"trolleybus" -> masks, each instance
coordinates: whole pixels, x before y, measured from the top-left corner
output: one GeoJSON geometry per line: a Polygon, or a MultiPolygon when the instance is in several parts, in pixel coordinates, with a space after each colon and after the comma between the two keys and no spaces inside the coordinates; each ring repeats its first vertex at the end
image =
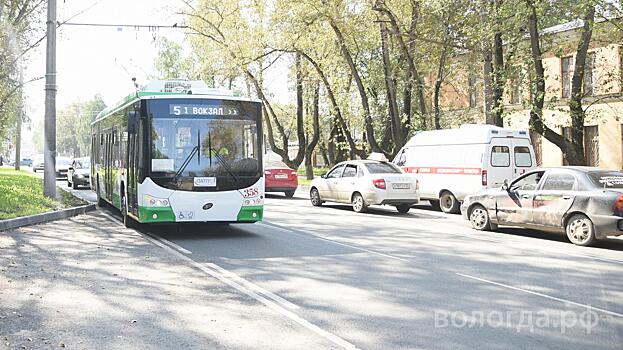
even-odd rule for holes
{"type": "Polygon", "coordinates": [[[236,96],[228,91],[207,88],[202,82],[176,80],[153,82],[100,113],[92,124],[91,187],[97,194],[99,206],[111,205],[120,210],[127,227],[138,223],[197,222],[257,222],[263,218],[264,184],[262,161],[262,106],[260,101],[236,96]]]}

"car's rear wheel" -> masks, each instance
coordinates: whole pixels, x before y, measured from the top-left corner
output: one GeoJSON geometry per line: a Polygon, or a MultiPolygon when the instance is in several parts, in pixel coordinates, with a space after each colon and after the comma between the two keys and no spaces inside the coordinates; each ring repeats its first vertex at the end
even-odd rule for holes
{"type": "Polygon", "coordinates": [[[317,207],[322,205],[322,201],[318,190],[316,188],[312,188],[310,192],[310,197],[311,203],[313,206],[317,206],[317,207]]]}
{"type": "Polygon", "coordinates": [[[290,198],[292,198],[294,195],[295,191],[286,191],[285,193],[284,191],[285,197],[290,198]]]}
{"type": "Polygon", "coordinates": [[[482,231],[490,231],[492,228],[492,226],[488,212],[482,205],[475,205],[471,210],[469,214],[469,219],[471,224],[474,229],[482,231]]]}
{"type": "Polygon", "coordinates": [[[439,200],[441,210],[445,213],[448,213],[453,214],[458,213],[459,209],[459,202],[456,198],[452,193],[448,191],[444,191],[441,195],[440,198],[440,202],[439,200]]]}
{"type": "Polygon", "coordinates": [[[592,222],[586,215],[582,214],[575,214],[567,221],[565,229],[568,239],[574,244],[582,246],[589,246],[595,243],[596,240],[594,226],[592,222]]]}
{"type": "Polygon", "coordinates": [[[354,211],[358,213],[362,213],[366,211],[367,209],[367,205],[363,197],[360,193],[354,193],[352,197],[352,206],[354,211]]]}
{"type": "Polygon", "coordinates": [[[397,205],[396,208],[399,213],[404,213],[402,214],[409,212],[410,208],[411,208],[410,205],[397,205]]]}

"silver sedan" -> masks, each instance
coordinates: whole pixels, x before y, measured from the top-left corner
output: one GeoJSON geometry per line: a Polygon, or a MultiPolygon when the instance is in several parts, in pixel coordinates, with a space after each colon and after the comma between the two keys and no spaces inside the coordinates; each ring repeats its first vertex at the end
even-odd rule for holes
{"type": "Polygon", "coordinates": [[[369,205],[393,205],[401,214],[409,211],[410,207],[418,202],[418,186],[416,178],[410,174],[406,174],[403,170],[388,162],[372,160],[357,160],[339,163],[327,173],[312,181],[310,191],[310,197],[312,205],[319,206],[326,201],[345,203],[351,203],[355,212],[364,212],[369,205]]]}
{"type": "Polygon", "coordinates": [[[592,245],[597,239],[623,234],[623,171],[610,171],[592,167],[560,167],[537,169],[527,173],[504,185],[501,189],[491,189],[466,197],[461,207],[462,216],[471,222],[473,228],[479,230],[495,230],[499,225],[516,226],[552,232],[564,232],[572,243],[584,246],[592,245]]]}

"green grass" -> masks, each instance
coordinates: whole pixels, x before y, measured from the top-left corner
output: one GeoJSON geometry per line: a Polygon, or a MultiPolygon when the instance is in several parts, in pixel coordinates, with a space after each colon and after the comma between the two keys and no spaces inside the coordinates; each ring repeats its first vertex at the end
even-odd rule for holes
{"type": "Polygon", "coordinates": [[[299,186],[310,186],[312,180],[307,180],[305,176],[299,176],[298,178],[298,182],[299,186]]]}
{"type": "Polygon", "coordinates": [[[48,198],[43,195],[43,181],[30,173],[25,171],[16,171],[12,169],[4,168],[0,168],[0,220],[32,215],[85,204],[83,201],[60,189],[56,189],[60,199],[56,201],[48,198]]]}
{"type": "MultiPolygon", "coordinates": [[[[313,171],[314,176],[319,176],[327,172],[328,172],[329,168],[325,167],[315,167],[314,166],[313,171]]],[[[305,167],[300,167],[297,171],[298,175],[299,175],[306,176],[305,167]]]]}

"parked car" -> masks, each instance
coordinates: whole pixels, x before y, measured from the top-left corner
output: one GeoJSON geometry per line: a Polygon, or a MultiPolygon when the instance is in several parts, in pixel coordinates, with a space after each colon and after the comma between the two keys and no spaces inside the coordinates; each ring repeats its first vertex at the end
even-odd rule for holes
{"type": "Polygon", "coordinates": [[[71,165],[68,169],[67,176],[67,186],[77,190],[81,186],[90,186],[90,158],[86,157],[84,158],[80,158],[74,159],[71,165]]]}
{"type": "Polygon", "coordinates": [[[276,160],[266,160],[264,165],[265,181],[265,192],[283,192],[287,198],[292,198],[298,186],[298,176],[296,170],[291,169],[283,162],[276,160]]]}
{"type": "Polygon", "coordinates": [[[352,204],[354,212],[364,212],[371,205],[393,205],[401,214],[409,211],[411,206],[419,202],[417,179],[413,175],[407,174],[398,167],[389,162],[373,160],[344,161],[336,165],[327,173],[311,181],[310,196],[312,205],[320,206],[326,201],[352,204]]]}
{"type": "Polygon", "coordinates": [[[32,169],[33,167],[33,172],[37,172],[39,170],[43,171],[44,169],[44,156],[39,154],[40,155],[35,155],[33,158],[32,169]]]}
{"type": "Polygon", "coordinates": [[[459,213],[460,203],[466,196],[487,188],[499,188],[505,180],[509,180],[536,167],[534,152],[527,130],[511,130],[489,125],[466,124],[456,129],[422,131],[415,134],[397,154],[393,163],[401,167],[408,173],[416,174],[420,184],[420,196],[446,213],[459,213]]]}
{"type": "Polygon", "coordinates": [[[70,158],[66,157],[57,156],[56,159],[56,177],[58,178],[62,178],[67,177],[67,174],[68,170],[72,163],[70,158]]]}
{"type": "Polygon", "coordinates": [[[463,217],[471,222],[473,228],[479,230],[494,230],[500,225],[517,226],[545,231],[564,232],[572,243],[584,246],[592,245],[597,239],[623,234],[623,172],[605,170],[593,167],[561,167],[557,168],[547,168],[530,171],[498,189],[490,189],[466,197],[461,207],[463,217]]]}

